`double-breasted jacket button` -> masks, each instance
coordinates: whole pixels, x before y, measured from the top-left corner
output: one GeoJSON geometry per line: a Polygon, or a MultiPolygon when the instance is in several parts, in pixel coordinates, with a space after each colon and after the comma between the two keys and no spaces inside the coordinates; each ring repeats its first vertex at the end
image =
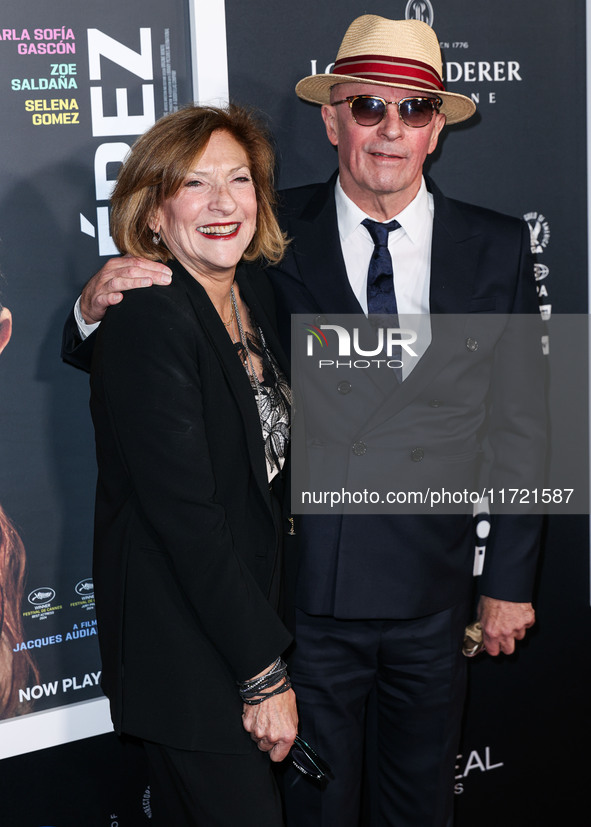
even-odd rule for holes
{"type": "Polygon", "coordinates": [[[471,352],[475,352],[478,348],[478,341],[472,337],[468,337],[466,340],[465,345],[466,345],[466,349],[471,352]]]}
{"type": "Polygon", "coordinates": [[[359,456],[366,454],[367,450],[367,445],[362,441],[358,441],[353,444],[352,449],[354,455],[359,456]]]}
{"type": "Polygon", "coordinates": [[[345,380],[338,382],[337,389],[340,394],[349,394],[352,388],[350,381],[345,380]]]}
{"type": "Polygon", "coordinates": [[[438,399],[433,399],[429,401],[429,406],[433,408],[438,408],[442,406],[442,401],[438,399]]]}
{"type": "Polygon", "coordinates": [[[316,326],[320,326],[326,324],[327,322],[327,318],[323,315],[316,315],[314,319],[314,323],[316,326]]]}
{"type": "Polygon", "coordinates": [[[413,462],[421,462],[424,457],[424,451],[421,447],[417,447],[412,450],[410,455],[413,462]]]}

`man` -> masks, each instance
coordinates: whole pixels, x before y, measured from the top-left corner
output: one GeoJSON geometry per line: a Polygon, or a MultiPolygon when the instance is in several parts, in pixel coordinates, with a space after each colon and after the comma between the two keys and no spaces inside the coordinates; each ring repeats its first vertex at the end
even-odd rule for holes
{"type": "MultiPolygon", "coordinates": [[[[471,516],[305,516],[296,525],[300,554],[296,602],[296,647],[291,667],[303,733],[332,767],[334,777],[323,791],[301,778],[286,785],[288,827],[356,827],[361,823],[402,827],[448,827],[452,821],[453,773],[464,694],[465,665],[461,653],[463,630],[470,611],[474,537],[471,516]],[[361,816],[362,774],[366,769],[368,810],[361,816]]],[[[386,236],[394,277],[379,289],[400,313],[536,313],[536,302],[527,228],[522,222],[445,198],[423,175],[424,160],[435,148],[444,123],[465,120],[475,111],[470,99],[444,91],[438,37],[425,23],[364,15],[353,22],[345,35],[332,74],[307,77],[295,88],[301,98],[320,104],[328,138],[338,150],[339,170],[327,183],[284,192],[281,219],[292,242],[285,260],[270,272],[284,330],[292,313],[321,314],[373,312],[376,290],[371,261],[381,243],[364,221],[400,223],[386,236]]],[[[488,654],[510,653],[534,621],[531,594],[540,530],[538,518],[502,516],[493,521],[478,610],[488,654]]],[[[159,264],[120,259],[107,263],[83,291],[79,311],[86,322],[99,322],[107,306],[121,300],[124,289],[162,282],[167,270],[159,264]]],[[[411,420],[417,404],[397,405],[397,412],[411,420]]],[[[79,342],[71,326],[65,340],[66,352],[79,342]]],[[[446,367],[451,397],[457,377],[452,365],[446,367]]],[[[409,446],[409,462],[421,462],[423,454],[409,446]]],[[[522,394],[510,407],[519,416],[522,394]]],[[[355,393],[355,388],[335,388],[335,394],[355,393]]],[[[429,350],[421,360],[428,368],[433,355],[429,350]]],[[[399,388],[403,399],[413,377],[399,388]]],[[[533,432],[531,452],[538,451],[533,432]]]]}

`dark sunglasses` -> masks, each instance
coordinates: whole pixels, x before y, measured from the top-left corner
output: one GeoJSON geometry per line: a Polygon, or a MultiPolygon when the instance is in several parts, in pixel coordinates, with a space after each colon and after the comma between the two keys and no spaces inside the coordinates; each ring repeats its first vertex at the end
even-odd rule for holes
{"type": "Polygon", "coordinates": [[[333,777],[330,767],[321,759],[315,751],[308,743],[297,735],[290,751],[290,756],[293,764],[300,773],[311,777],[318,781],[323,781],[333,777]]]}
{"type": "Polygon", "coordinates": [[[354,95],[333,103],[334,106],[348,102],[353,119],[360,125],[369,127],[374,126],[381,122],[386,114],[387,106],[392,105],[397,106],[400,119],[409,127],[420,128],[428,125],[431,121],[435,112],[438,112],[443,102],[439,97],[409,97],[396,101],[387,101],[381,97],[370,95],[354,95]]]}

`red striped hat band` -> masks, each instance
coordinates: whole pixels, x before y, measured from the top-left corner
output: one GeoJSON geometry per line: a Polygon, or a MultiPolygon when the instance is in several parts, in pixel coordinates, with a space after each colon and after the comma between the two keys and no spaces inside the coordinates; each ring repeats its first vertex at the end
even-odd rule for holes
{"type": "Polygon", "coordinates": [[[332,73],[366,79],[370,82],[377,81],[393,84],[402,87],[409,85],[422,87],[427,90],[446,91],[439,74],[428,64],[407,58],[395,58],[378,55],[362,55],[353,57],[342,58],[336,61],[332,73]]]}

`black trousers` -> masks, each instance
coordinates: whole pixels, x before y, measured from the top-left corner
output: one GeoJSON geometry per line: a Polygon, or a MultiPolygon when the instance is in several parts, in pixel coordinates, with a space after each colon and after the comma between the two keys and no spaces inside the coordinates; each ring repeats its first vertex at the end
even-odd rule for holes
{"type": "Polygon", "coordinates": [[[150,786],[153,827],[283,827],[281,801],[268,755],[258,750],[253,741],[250,754],[233,755],[195,751],[178,750],[144,740],[143,745],[147,757],[150,786]]]}
{"type": "Polygon", "coordinates": [[[303,777],[294,773],[286,774],[285,793],[287,827],[448,827],[452,824],[453,780],[465,690],[465,658],[460,652],[468,610],[465,605],[413,620],[342,620],[296,613],[296,646],[289,673],[297,696],[301,734],[332,767],[334,777],[323,791],[303,777]],[[362,816],[362,782],[365,775],[365,805],[362,816]]]}

